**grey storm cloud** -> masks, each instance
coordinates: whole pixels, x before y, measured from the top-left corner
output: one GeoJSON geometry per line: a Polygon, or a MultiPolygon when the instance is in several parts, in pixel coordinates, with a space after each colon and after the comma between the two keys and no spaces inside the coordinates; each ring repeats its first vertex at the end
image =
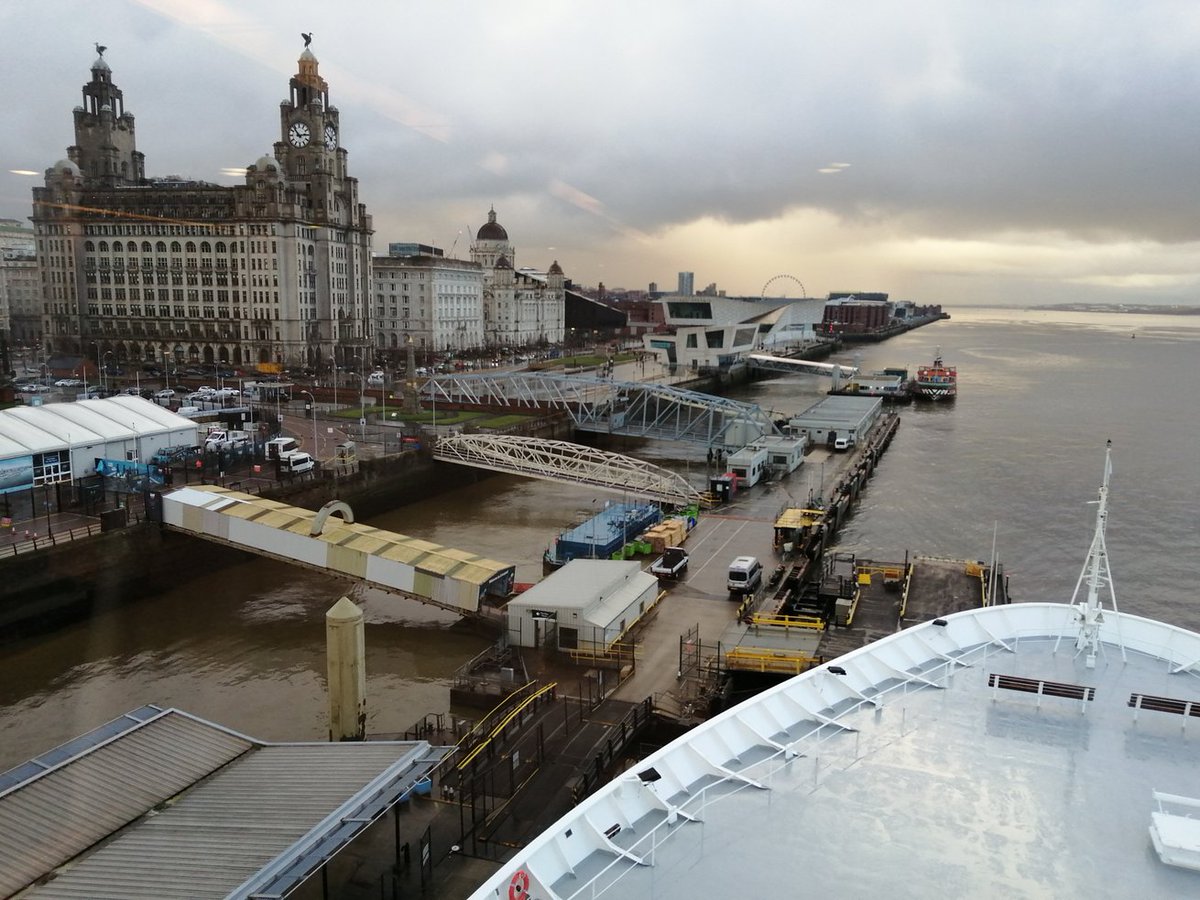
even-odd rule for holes
{"type": "MultiPolygon", "coordinates": [[[[1191,5],[1165,2],[1064,4],[979,2],[732,4],[671,0],[653,4],[448,3],[406,7],[347,2],[334,17],[325,4],[271,0],[249,4],[130,0],[94,7],[52,0],[0,9],[10,71],[20,72],[20,126],[0,134],[6,170],[44,170],[71,143],[70,116],[100,39],[136,121],[149,172],[221,180],[220,170],[249,164],[278,140],[278,108],[307,30],[340,111],[350,167],[386,241],[403,233],[454,235],[469,220],[478,226],[492,202],[515,218],[529,244],[597,246],[608,236],[654,236],[702,219],[734,225],[767,222],[807,209],[846,223],[881,223],[913,237],[958,238],[1021,232],[1062,234],[1081,241],[1144,241],[1167,245],[1200,240],[1200,181],[1194,174],[1200,119],[1191,110],[1200,92],[1200,30],[1191,5]]],[[[0,177],[0,215],[27,216],[30,178],[0,177]]]]}

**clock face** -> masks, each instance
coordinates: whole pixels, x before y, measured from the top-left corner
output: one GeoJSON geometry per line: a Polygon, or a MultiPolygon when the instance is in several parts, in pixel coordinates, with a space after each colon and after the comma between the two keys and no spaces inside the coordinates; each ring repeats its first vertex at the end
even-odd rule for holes
{"type": "Polygon", "coordinates": [[[324,131],[325,145],[327,149],[332,150],[336,149],[337,145],[337,129],[332,125],[326,125],[324,131]]]}
{"type": "Polygon", "coordinates": [[[311,136],[309,126],[303,122],[296,122],[291,125],[288,134],[290,143],[296,147],[305,147],[309,142],[311,136]]]}

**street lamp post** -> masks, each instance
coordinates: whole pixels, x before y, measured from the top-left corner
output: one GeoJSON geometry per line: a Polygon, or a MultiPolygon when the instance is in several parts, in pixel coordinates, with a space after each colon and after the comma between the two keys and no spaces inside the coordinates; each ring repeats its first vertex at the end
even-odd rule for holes
{"type": "Polygon", "coordinates": [[[360,418],[361,440],[365,441],[365,424],[366,420],[365,413],[365,356],[359,358],[360,364],[360,418]]]}
{"type": "Polygon", "coordinates": [[[313,441],[313,452],[314,458],[319,458],[319,454],[317,444],[317,412],[315,398],[313,394],[306,390],[301,390],[300,393],[308,396],[311,405],[312,413],[313,441]]]}
{"type": "MultiPolygon", "coordinates": [[[[109,382],[107,376],[107,372],[108,366],[107,362],[103,362],[101,369],[101,388],[102,392],[107,392],[109,382]]],[[[102,359],[106,361],[108,357],[113,355],[113,351],[109,350],[104,352],[102,359]]]]}
{"type": "Polygon", "coordinates": [[[338,370],[335,356],[331,356],[332,375],[333,383],[333,400],[334,410],[336,411],[338,407],[337,398],[338,374],[338,370]]]}

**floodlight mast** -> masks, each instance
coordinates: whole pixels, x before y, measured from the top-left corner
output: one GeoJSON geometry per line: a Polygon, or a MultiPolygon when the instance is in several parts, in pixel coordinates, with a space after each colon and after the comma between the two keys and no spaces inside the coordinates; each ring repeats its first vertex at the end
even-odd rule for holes
{"type": "Polygon", "coordinates": [[[1079,625],[1079,631],[1076,641],[1076,653],[1085,652],[1085,662],[1088,669],[1094,668],[1099,647],[1099,632],[1104,620],[1099,594],[1104,587],[1108,589],[1113,611],[1117,611],[1116,596],[1109,567],[1105,539],[1109,485],[1112,470],[1111,457],[1111,439],[1106,444],[1106,452],[1103,478],[1098,497],[1095,529],[1086,560],[1072,596],[1072,604],[1076,606],[1076,618],[1079,625]],[[1085,579],[1087,583],[1087,595],[1085,600],[1075,603],[1085,579]]]}

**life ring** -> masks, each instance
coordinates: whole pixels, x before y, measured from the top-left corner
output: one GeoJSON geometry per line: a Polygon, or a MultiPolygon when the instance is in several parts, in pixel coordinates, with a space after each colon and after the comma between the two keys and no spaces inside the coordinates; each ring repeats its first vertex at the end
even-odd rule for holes
{"type": "Polygon", "coordinates": [[[527,900],[529,892],[530,879],[528,873],[521,869],[514,873],[510,882],[508,893],[509,900],[527,900]]]}

